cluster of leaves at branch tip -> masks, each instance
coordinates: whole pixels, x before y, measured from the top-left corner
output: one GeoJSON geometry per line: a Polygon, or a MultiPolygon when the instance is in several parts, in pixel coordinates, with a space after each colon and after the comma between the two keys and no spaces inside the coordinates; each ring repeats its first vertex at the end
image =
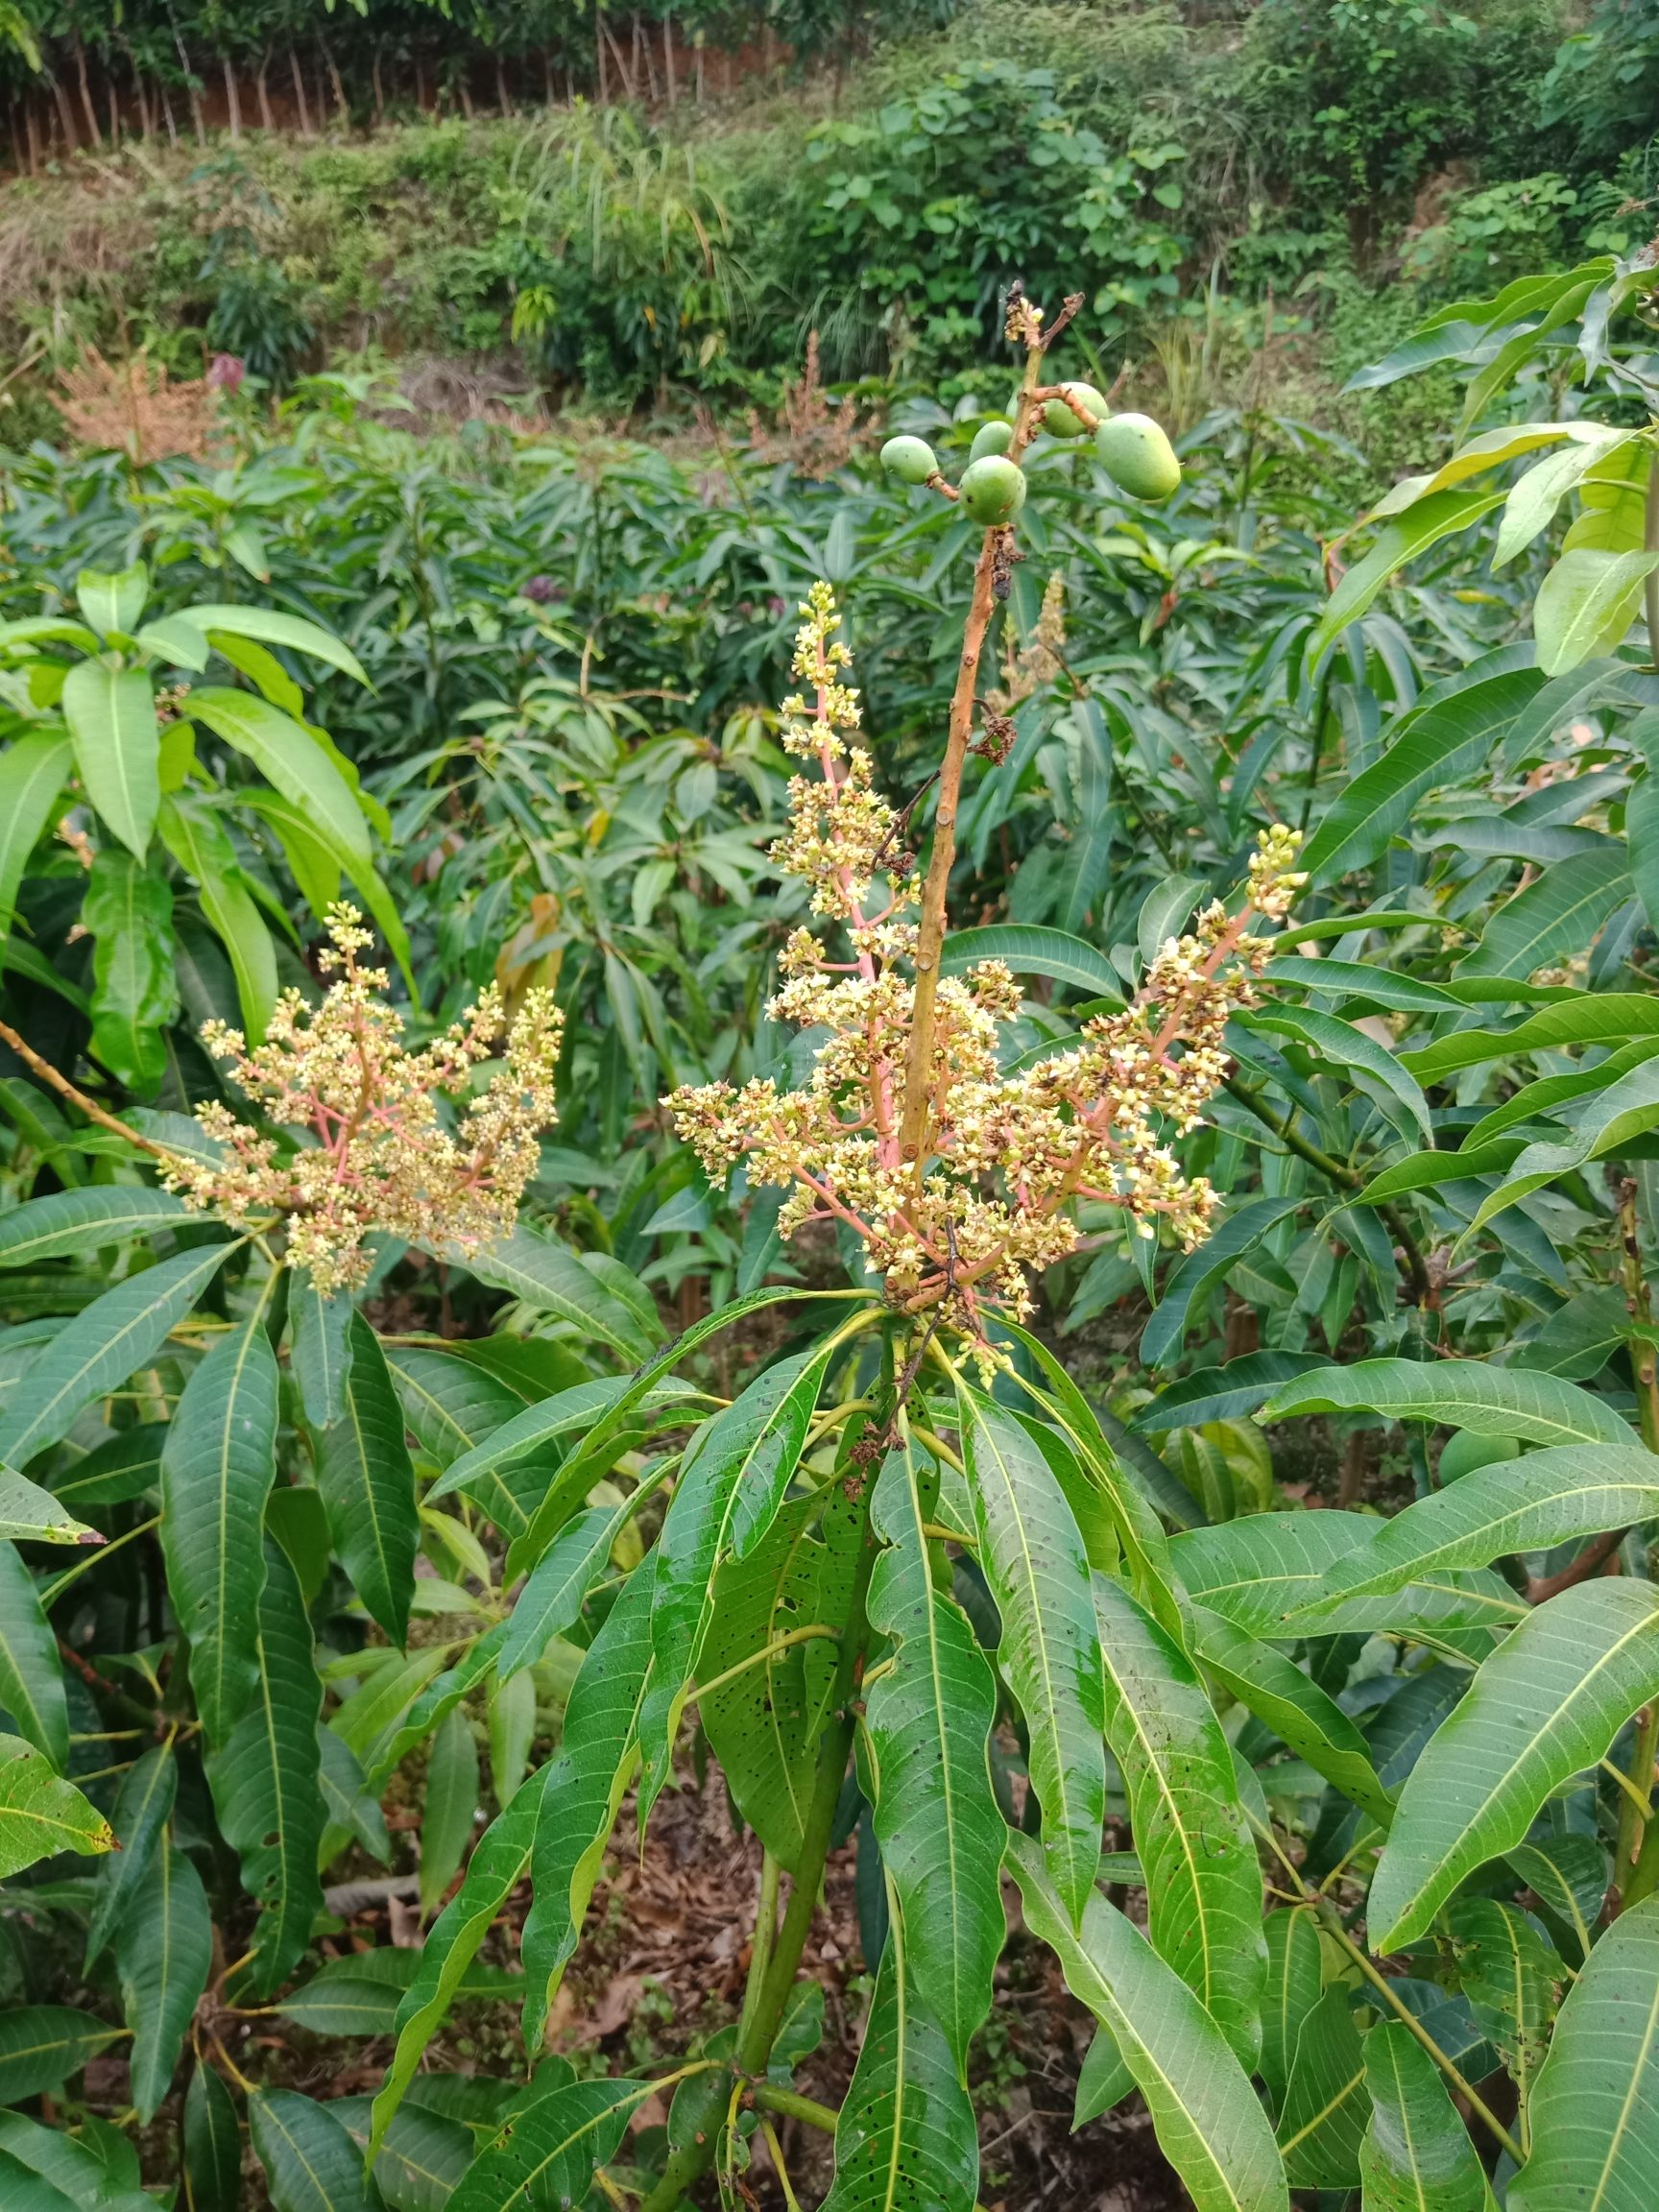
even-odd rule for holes
{"type": "Polygon", "coordinates": [[[1293,869],[1298,834],[1275,825],[1260,840],[1238,913],[1213,901],[1188,935],[1165,942],[1131,1006],[1086,1022],[1074,1048],[1010,1075],[998,1069],[998,1032],[1020,1018],[1021,991],[1005,964],[991,959],[940,983],[930,1068],[928,1158],[908,1163],[900,1144],[914,1004],[917,927],[902,918],[921,894],[897,853],[904,819],[874,787],[870,754],[858,744],[859,694],[843,680],[851,664],[829,585],[817,584],[805,603],[792,668],[812,692],[783,701],[783,740],[791,755],[815,760],[820,774],[791,779],[789,828],[772,850],[779,867],[810,884],[812,911],[843,924],[853,957],[834,961],[809,927],[796,930],[782,954],[786,981],[770,1005],[776,1019],[830,1030],[805,1088],[786,1092],[765,1078],[680,1089],[667,1099],[679,1130],[715,1180],[742,1158],[751,1182],[790,1190],[778,1222],[785,1236],[810,1221],[839,1221],[858,1235],[893,1303],[982,1342],[988,1307],[1024,1317],[1033,1306],[1027,1269],[1046,1267],[1073,1249],[1078,1232],[1067,1210],[1078,1198],[1119,1208],[1146,1239],[1164,1223],[1189,1250],[1206,1236],[1217,1200],[1209,1181],[1185,1177],[1158,1124],[1190,1133],[1227,1070],[1221,1037],[1233,1012],[1249,1005],[1269,948],[1251,923],[1283,918],[1304,877],[1293,869]]]}
{"type": "Polygon", "coordinates": [[[358,955],[373,941],[355,907],[341,902],[326,916],[330,947],[318,955],[323,971],[336,977],[315,1010],[292,988],[278,1000],[263,1043],[251,1048],[241,1032],[216,1021],[203,1027],[204,1042],[268,1120],[303,1132],[309,1141],[289,1149],[213,1100],[195,1116],[216,1158],[180,1157],[163,1167],[163,1181],[187,1201],[245,1228],[283,1221],[290,1262],[307,1268],[320,1294],[362,1286],[372,1262],[366,1240],[373,1233],[454,1244],[469,1255],[511,1233],[524,1189],[538,1166],[540,1132],[553,1122],[562,1017],[548,990],[530,990],[511,1024],[501,1064],[458,1113],[454,1134],[440,1119],[439,1098],[459,1099],[470,1090],[472,1070],[492,1057],[505,1022],[501,996],[493,985],[443,1036],[417,1052],[403,1046],[401,1018],[384,998],[387,972],[359,966],[358,955]]]}

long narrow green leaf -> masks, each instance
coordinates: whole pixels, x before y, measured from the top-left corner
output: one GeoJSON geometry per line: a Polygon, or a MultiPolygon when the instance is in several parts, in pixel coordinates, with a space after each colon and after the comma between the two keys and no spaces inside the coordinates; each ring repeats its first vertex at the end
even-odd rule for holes
{"type": "Polygon", "coordinates": [[[349,1370],[341,1382],[342,1417],[316,1433],[318,1485],[325,1502],[332,1542],[368,1611],[397,1645],[404,1645],[420,1538],[413,1470],[405,1439],[404,1420],[377,1335],[362,1314],[355,1314],[349,1327],[349,1370]]]}
{"type": "Polygon", "coordinates": [[[145,1878],[132,1894],[119,1928],[116,1958],[125,2018],[133,2034],[131,2061],[131,2095],[141,2121],[148,2124],[168,2093],[182,2045],[212,1966],[213,1932],[206,1897],[194,1865],[170,1840],[163,1840],[145,1878]]]}
{"type": "Polygon", "coordinates": [[[73,752],[69,738],[56,730],[27,731],[0,753],[0,938],[11,929],[18,892],[31,854],[53,815],[70,771],[73,752]]]}
{"type": "Polygon", "coordinates": [[[1147,2104],[1161,2147],[1200,2212],[1287,2212],[1288,2200],[1282,2165],[1259,2099],[1224,2036],[1190,1989],[1126,1918],[1097,1893],[1090,1893],[1078,1931],[1072,1927],[1069,1908],[1053,1889],[1043,1856],[1031,1839],[1011,1833],[1006,1853],[1022,1896],[1027,1924],[1057,1955],[1070,1988],[1113,2034],[1147,2104]]]}
{"type": "Polygon", "coordinates": [[[1395,1419],[1443,1423],[1480,1434],[1503,1434],[1543,1445],[1602,1442],[1629,1446],[1634,1431],[1605,1402],[1554,1376],[1461,1358],[1428,1362],[1401,1359],[1368,1359],[1346,1367],[1328,1367],[1299,1378],[1277,1390],[1258,1417],[1263,1424],[1307,1412],[1368,1409],[1395,1419]]]}
{"type": "Polygon", "coordinates": [[[62,706],[82,783],[94,809],[134,858],[143,860],[155,828],[160,801],[158,765],[159,735],[150,677],[139,669],[117,671],[102,661],[88,658],[72,666],[63,684],[62,706]]]}
{"type": "Polygon", "coordinates": [[[0,2015],[0,2105],[11,2105],[44,2092],[55,2092],[91,2057],[121,2037],[123,2032],[78,2008],[57,2005],[14,2006],[0,2015]]]}
{"type": "Polygon", "coordinates": [[[1343,2189],[1358,2180],[1360,2146],[1370,2114],[1363,2051],[1344,1985],[1338,1984],[1326,1990],[1303,2020],[1276,2133],[1288,2181],[1297,2188],[1343,2189]]]}
{"type": "Polygon", "coordinates": [[[965,2078],[968,2045],[991,2006],[993,1974],[1005,1932],[998,1879],[1005,1824],[991,1793],[986,1746],[996,1709],[995,1680],[964,1615],[933,1586],[915,1447],[891,1452],[878,1478],[870,1507],[875,1530],[887,1546],[875,1564],[868,1598],[869,1623],[892,1643],[890,1666],[869,1688],[865,1717],[875,1782],[874,1827],[898,1903],[906,1969],[917,1994],[943,2034],[960,2078],[965,2078]]]}
{"type": "Polygon", "coordinates": [[[1403,2022],[1384,2022],[1369,2030],[1362,2050],[1371,2114],[1359,2155],[1363,2212],[1485,2212],[1491,2201],[1485,2174],[1436,2065],[1403,2022]]]}
{"type": "Polygon", "coordinates": [[[649,1479],[617,1504],[593,1507],[566,1526],[532,1573],[517,1599],[498,1663],[498,1679],[505,1683],[541,1658],[550,1641],[576,1622],[590,1588],[604,1572],[618,1535],[657,1490],[657,1480],[649,1479]]]}
{"type": "Polygon", "coordinates": [[[1303,2021],[1320,1999],[1322,1979],[1322,1950],[1316,1916],[1311,1907],[1301,1905],[1270,1911],[1263,1925],[1269,1963],[1262,2005],[1262,2044],[1258,2071],[1268,2088],[1275,2109],[1283,2106],[1303,2021]]]}
{"type": "Polygon", "coordinates": [[[1243,1258],[1257,1249],[1269,1230],[1299,1209],[1305,1201],[1296,1195],[1257,1199],[1233,1212],[1205,1243],[1182,1259],[1164,1286],[1163,1294],[1142,1334],[1140,1354],[1144,1364],[1155,1367],[1177,1354],[1192,1307],[1243,1258]]]}
{"type": "Polygon", "coordinates": [[[369,2155],[373,2159],[430,2042],[487,1933],[528,1867],[552,1767],[552,1764],[532,1774],[477,1841],[457,1893],[448,1901],[426,1939],[416,1977],[397,2008],[396,2049],[383,2084],[375,2098],[369,2155]]]}
{"type": "Polygon", "coordinates": [[[766,1533],[795,1473],[829,1356],[827,1343],[787,1358],[762,1372],[727,1408],[701,1427],[684,1455],[673,1497],[656,1548],[657,1569],[652,1617],[653,1679],[638,1721],[643,1770],[638,1801],[641,1826],[666,1777],[675,1734],[710,1619],[715,1575],[724,1558],[744,1559],[766,1533]]]}
{"type": "Polygon", "coordinates": [[[1529,2101],[1533,2153],[1507,2189],[1507,2212],[1649,2212],[1659,2156],[1659,1897],[1649,1897],[1623,1914],[1599,1939],[1562,2008],[1555,2034],[1529,2101]]]}
{"type": "Polygon", "coordinates": [[[1430,1109],[1417,1080],[1391,1052],[1361,1027],[1312,1008],[1259,1010],[1241,1018],[1249,1028],[1284,1036],[1313,1048],[1323,1060],[1355,1070],[1360,1078],[1367,1077],[1385,1095],[1378,1101],[1397,1123],[1402,1111],[1427,1142],[1431,1135],[1430,1109]]]}
{"type": "Polygon", "coordinates": [[[1609,993],[1545,1007],[1507,1030],[1460,1029],[1401,1055],[1405,1063],[1422,1083],[1436,1083],[1467,1067],[1521,1054],[1659,1034],[1659,1002],[1650,996],[1633,993],[1609,993]]]}
{"type": "Polygon", "coordinates": [[[150,1237],[191,1215],[183,1201],[167,1191],[139,1185],[106,1185],[60,1190],[32,1200],[0,1216],[0,1267],[16,1268],[34,1265],[44,1260],[150,1237]]]}
{"type": "Polygon", "coordinates": [[[216,1748],[226,1742],[248,1701],[258,1676],[259,1600],[265,1575],[262,1532],[266,1503],[275,1480],[279,1384],[277,1364],[260,1314],[218,1339],[191,1376],[166,1434],[161,1465],[163,1550],[173,1605],[191,1647],[191,1680],[207,1743],[216,1748]]]}
{"type": "Polygon", "coordinates": [[[42,1609],[35,1578],[12,1544],[0,1540],[0,1707],[7,1709],[17,1731],[61,1772],[69,1762],[69,1725],[66,1694],[54,1634],[42,1609]]]}
{"type": "Polygon", "coordinates": [[[1120,1005],[1123,998],[1123,980],[1108,959],[1093,946],[1063,929],[1021,924],[1000,924],[951,932],[941,959],[940,973],[946,976],[965,974],[981,961],[999,960],[1015,974],[1041,975],[1120,1005]]]}
{"type": "Polygon", "coordinates": [[[449,1257],[483,1282],[509,1291],[529,1307],[571,1323],[587,1337],[604,1343],[630,1362],[647,1358],[661,1331],[647,1334],[634,1310],[607,1290],[566,1245],[522,1222],[505,1238],[470,1254],[450,1253],[449,1257]]]}
{"type": "Polygon", "coordinates": [[[244,1887],[262,1908],[253,1941],[252,1986],[266,1994],[290,1972],[308,1942],[322,1900],[317,1869],[318,1848],[327,1816],[319,1784],[317,1726],[322,1701],[309,1622],[295,1573],[278,1546],[268,1540],[265,1550],[266,1581],[258,1605],[258,1677],[247,1709],[222,1750],[208,1760],[208,1778],[222,1832],[240,1857],[244,1887]]]}
{"type": "Polygon", "coordinates": [[[275,2212],[374,2212],[359,2151],[349,2132],[325,2105],[290,2090],[257,2088],[248,2100],[248,2118],[253,2148],[263,2167],[275,2212]]]}
{"type": "Polygon", "coordinates": [[[202,603],[180,610],[177,618],[204,633],[218,631],[305,653],[348,674],[366,686],[370,681],[357,657],[348,645],[319,625],[280,610],[232,603],[202,603]]]}
{"type": "Polygon", "coordinates": [[[87,1935],[85,1960],[89,1969],[134,1908],[136,1896],[148,1881],[173,1810],[177,1791],[177,1766],[171,1745],[152,1745],[123,1778],[113,1807],[112,1826],[120,1847],[99,1867],[87,1935]]]}
{"type": "Polygon", "coordinates": [[[217,2073],[208,2064],[197,2063],[185,2097],[182,2123],[182,2146],[187,2212],[241,2212],[242,2134],[231,2094],[217,2073]]]}
{"type": "Polygon", "coordinates": [[[0,1539],[75,1546],[100,1544],[105,1540],[97,1530],[73,1519],[60,1496],[0,1465],[0,1539]]]}
{"type": "Polygon", "coordinates": [[[980,2163],[972,2104],[958,2079],[948,2043],[915,1994],[906,1966],[902,1921],[895,1913],[881,1960],[859,2057],[836,2124],[834,2178],[821,2212],[906,2212],[925,2205],[931,2212],[972,2212],[980,2163]]]}
{"type": "Polygon", "coordinates": [[[221,1244],[179,1254],[113,1286],[69,1321],[36,1360],[0,1419],[0,1460],[18,1467],[64,1436],[87,1402],[119,1386],[132,1372],[154,1358],[174,1327],[186,1315],[234,1247],[221,1244]]]}
{"type": "Polygon", "coordinates": [[[1093,1887],[1099,1856],[1105,1801],[1104,1759],[1105,1686],[1088,1562],[1075,1521],[1048,1463],[1022,1425],[988,1397],[964,1385],[960,1402],[966,1462],[981,1544],[980,1560],[1002,1621],[998,1662],[1027,1721],[1029,1776],[1041,1809],[1043,1841],[1057,1890],[1076,1925],[1093,1887]]]}
{"type": "Polygon", "coordinates": [[[570,1694],[559,1753],[543,1771],[558,1817],[544,1820],[534,1834],[533,1904],[522,1932],[521,1950],[527,1981],[523,2019],[525,2049],[540,2050],[545,2018],[564,1970],[579,1940],[581,1925],[622,1797],[639,1764],[636,1732],[650,1670],[653,1587],[658,1558],[655,1548],[630,1578],[586,1655],[570,1694]]]}
{"type": "Polygon", "coordinates": [[[293,1373],[299,1384],[306,1422],[315,1430],[325,1429],[342,1420],[346,1410],[346,1385],[351,1367],[351,1326],[354,1309],[349,1291],[340,1289],[326,1295],[319,1293],[309,1270],[298,1270],[291,1279],[290,1307],[293,1373]]]}
{"type": "Polygon", "coordinates": [[[1527,977],[1564,955],[1579,952],[1589,946],[1607,918],[1633,892],[1627,854],[1623,843],[1613,842],[1606,851],[1575,855],[1555,864],[1498,910],[1487,925],[1479,947],[1459,963],[1459,974],[1527,977]]]}
{"type": "Polygon", "coordinates": [[[1373,1885],[1369,1909],[1374,1949],[1383,1951],[1411,1941],[1431,1925],[1440,1906],[1473,1869],[1521,1842],[1542,1804],[1558,1785],[1603,1756],[1620,1725],[1659,1690],[1659,1593],[1633,1581],[1602,1579],[1566,1590],[1533,1612],[1481,1667],[1468,1695],[1433,1737],[1402,1791],[1396,1817],[1373,1885]]]}
{"type": "Polygon", "coordinates": [[[59,1777],[39,1749],[12,1735],[0,1735],[0,1879],[5,1879],[62,1851],[88,1855],[115,1853],[116,1839],[112,1827],[80,1791],[59,1777]]]}
{"type": "Polygon", "coordinates": [[[130,854],[108,848],[97,855],[87,875],[80,921],[93,936],[92,1050],[128,1090],[153,1097],[168,1065],[165,1033],[179,1012],[177,952],[173,926],[173,891],[164,872],[136,863],[130,854]]]}
{"type": "Polygon", "coordinates": [[[1385,1826],[1392,1816],[1393,1801],[1375,1771],[1363,1735],[1340,1706],[1277,1648],[1251,1638],[1219,1614],[1194,1607],[1195,1654],[1205,1669],[1310,1766],[1385,1826]]]}
{"type": "Polygon", "coordinates": [[[1324,1612],[1350,1597],[1394,1591],[1432,1571],[1483,1565],[1509,1554],[1549,1548],[1571,1539],[1659,1518],[1659,1459],[1631,1437],[1627,1444],[1561,1445],[1473,1471],[1448,1487],[1417,1502],[1384,1524],[1367,1546],[1334,1563],[1320,1596],[1291,1618],[1292,1630],[1316,1627],[1324,1612]]]}
{"type": "Polygon", "coordinates": [[[357,800],[330,757],[303,725],[253,692],[197,685],[189,691],[186,713],[250,757],[271,784],[304,812],[318,833],[337,854],[369,864],[371,850],[369,829],[357,800]]]}
{"type": "Polygon", "coordinates": [[[582,2204],[591,2190],[594,2169],[614,2156],[631,2110],[650,2095],[652,2083],[621,2078],[568,2082],[516,2105],[495,2135],[486,2142],[448,2205],[448,2212],[540,2212],[542,2207],[582,2204]]]}
{"type": "Polygon", "coordinates": [[[1267,1960],[1262,1929],[1262,1889],[1254,1842],[1238,1795],[1232,1753],[1202,1680],[1185,1652],[1118,1584],[1097,1574],[1094,1593],[1106,1682],[1106,1736],[1127,1791],[1133,1837],[1148,1890],[1148,1934],[1155,1949],[1198,1996],[1247,2070],[1256,2064],[1261,2045],[1261,2005],[1267,1960]]]}

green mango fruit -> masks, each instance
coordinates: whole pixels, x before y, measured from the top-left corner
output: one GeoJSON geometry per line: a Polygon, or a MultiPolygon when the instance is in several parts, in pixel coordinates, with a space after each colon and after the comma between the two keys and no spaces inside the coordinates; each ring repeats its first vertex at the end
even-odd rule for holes
{"type": "Polygon", "coordinates": [[[970,449],[970,463],[975,462],[987,456],[997,456],[1005,454],[1013,439],[1013,423],[1002,420],[991,419],[982,423],[974,434],[970,449]]]}
{"type": "Polygon", "coordinates": [[[1001,455],[987,455],[972,462],[961,479],[960,492],[962,503],[970,517],[984,527],[995,527],[1007,523],[1019,513],[1024,502],[1026,488],[1024,474],[1015,463],[1001,455]]]}
{"type": "MultiPolygon", "coordinates": [[[[1045,403],[1043,420],[1045,427],[1051,436],[1062,439],[1077,439],[1088,435],[1087,426],[1065,399],[1055,398],[1045,403]]],[[[1102,423],[1110,417],[1110,409],[1105,398],[1094,386],[1078,381],[1067,381],[1059,389],[1071,395],[1102,423]]]]}
{"type": "Polygon", "coordinates": [[[1102,422],[1094,436],[1095,454],[1116,484],[1135,497],[1161,501],[1171,494],[1181,480],[1181,465],[1166,433],[1149,416],[1126,412],[1102,422]]]}
{"type": "Polygon", "coordinates": [[[1517,1458],[1521,1455],[1521,1443],[1516,1437],[1457,1431],[1449,1438],[1442,1450],[1438,1466],[1438,1479],[1443,1486],[1479,1469],[1517,1458]]]}
{"type": "Polygon", "coordinates": [[[906,484],[919,485],[926,483],[939,469],[932,448],[923,440],[913,436],[897,436],[888,440],[880,449],[879,461],[885,470],[906,484]]]}

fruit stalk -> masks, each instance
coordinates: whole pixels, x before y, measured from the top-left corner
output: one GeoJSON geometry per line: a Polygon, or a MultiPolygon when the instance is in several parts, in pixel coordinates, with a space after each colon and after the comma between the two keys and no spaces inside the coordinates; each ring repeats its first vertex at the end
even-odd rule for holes
{"type": "MultiPolygon", "coordinates": [[[[939,967],[947,926],[947,892],[955,852],[955,824],[965,762],[973,730],[980,659],[995,605],[994,586],[1001,526],[987,529],[976,564],[961,655],[949,715],[947,743],[940,773],[933,840],[924,889],[915,965],[916,977],[901,1127],[901,1158],[915,1166],[918,1181],[925,1170],[939,967]]],[[[1037,380],[1043,355],[1041,340],[1031,339],[1009,457],[1017,461],[1035,432],[1037,380]]]]}

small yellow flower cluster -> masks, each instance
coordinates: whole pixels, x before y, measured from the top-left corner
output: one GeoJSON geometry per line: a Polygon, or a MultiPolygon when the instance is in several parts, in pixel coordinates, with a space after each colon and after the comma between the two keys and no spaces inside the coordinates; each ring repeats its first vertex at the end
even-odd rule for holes
{"type": "Polygon", "coordinates": [[[562,1018],[548,992],[531,991],[512,1023],[502,1063],[445,1128],[436,1101],[467,1094],[473,1067],[492,1058],[504,1022],[500,996],[493,986],[447,1033],[417,1052],[404,1048],[401,1018],[383,998],[388,974],[357,963],[372,939],[355,908],[341,902],[326,917],[331,948],[319,957],[323,972],[337,977],[314,1010],[296,989],[284,993],[257,1047],[223,1022],[204,1025],[203,1040],[267,1120],[304,1133],[298,1145],[280,1145],[215,1101],[197,1109],[197,1121],[222,1153],[215,1163],[180,1160],[162,1179],[189,1202],[247,1228],[274,1213],[286,1220],[288,1260],[308,1269],[321,1292],[361,1286],[371,1266],[365,1239],[372,1232],[474,1250],[511,1231],[525,1185],[537,1169],[540,1131],[553,1121],[562,1018]]]}
{"type": "Polygon", "coordinates": [[[868,915],[863,902],[898,832],[898,816],[870,787],[868,757],[847,743],[858,725],[857,695],[840,681],[849,662],[829,587],[817,585],[806,602],[793,667],[817,692],[813,709],[800,696],[785,702],[785,744],[819,760],[824,781],[794,781],[791,827],[774,855],[814,885],[814,909],[844,921],[854,958],[831,963],[809,929],[796,930],[783,953],[784,982],[770,1009],[778,1018],[829,1030],[805,1088],[784,1093],[766,1080],[682,1089],[668,1099],[679,1131],[716,1181],[740,1158],[751,1183],[792,1190],[778,1223],[784,1236],[810,1220],[834,1220],[855,1231],[894,1302],[978,1338],[987,1302],[1023,1317],[1032,1306],[1027,1270],[1044,1268],[1075,1247],[1074,1200],[1115,1205],[1149,1238],[1162,1219],[1187,1248],[1206,1234],[1215,1196],[1206,1180],[1185,1178],[1158,1129],[1190,1132],[1227,1070],[1222,1032],[1266,958],[1267,943],[1247,933],[1252,917],[1281,918],[1304,878],[1291,871],[1299,838],[1281,828],[1268,831],[1251,864],[1246,902],[1236,918],[1214,902],[1186,937],[1166,941],[1129,1009],[1088,1022],[1073,1048],[1008,1077],[998,1070],[998,1032],[1020,1016],[1021,990],[1003,964],[990,960],[939,984],[929,1068],[926,1157],[905,1159],[901,1143],[915,987],[901,966],[914,951],[915,928],[896,917],[917,898],[914,882],[890,880],[890,903],[868,915]]]}

